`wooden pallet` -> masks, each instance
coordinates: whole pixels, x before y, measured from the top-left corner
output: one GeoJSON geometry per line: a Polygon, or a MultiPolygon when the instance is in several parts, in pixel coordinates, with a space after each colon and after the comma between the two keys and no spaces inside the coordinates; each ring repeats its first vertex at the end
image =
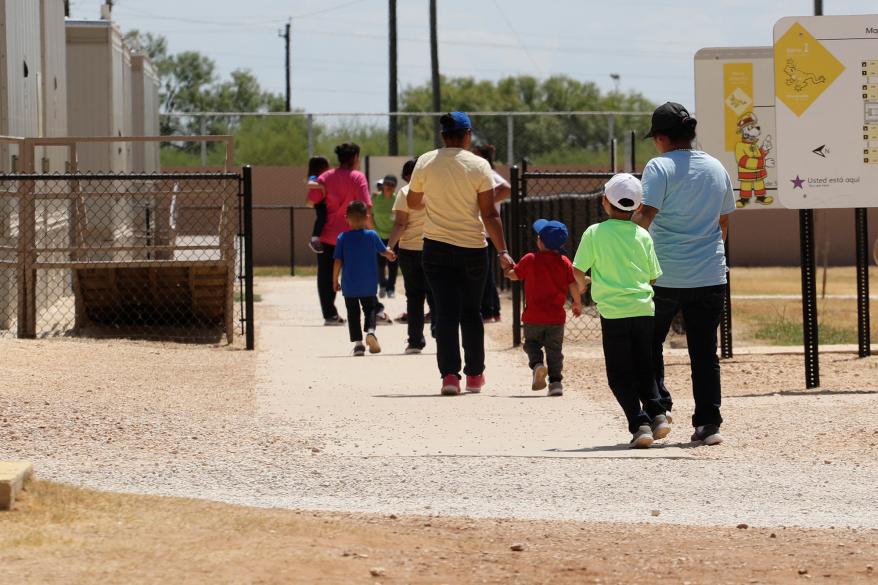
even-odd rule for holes
{"type": "Polygon", "coordinates": [[[227,328],[227,307],[231,307],[231,288],[227,262],[190,263],[186,265],[142,266],[105,266],[93,268],[79,268],[74,271],[74,291],[76,299],[76,327],[86,327],[92,325],[112,325],[119,328],[128,325],[196,325],[227,328]]]}

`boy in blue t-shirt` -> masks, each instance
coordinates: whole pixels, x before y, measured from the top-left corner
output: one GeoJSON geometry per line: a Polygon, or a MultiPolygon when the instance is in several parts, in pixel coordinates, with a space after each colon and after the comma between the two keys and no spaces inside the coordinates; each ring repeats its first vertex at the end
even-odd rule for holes
{"type": "Polygon", "coordinates": [[[333,275],[334,289],[343,293],[347,310],[350,338],[354,343],[353,356],[362,356],[366,353],[363,341],[363,331],[366,331],[366,340],[370,353],[379,353],[381,349],[374,332],[376,324],[378,273],[375,255],[377,253],[394,262],[396,255],[388,248],[375,231],[365,229],[367,218],[367,207],[362,201],[354,200],[347,206],[346,217],[350,230],[339,235],[334,252],[334,264],[333,275]],[[364,317],[363,329],[360,323],[360,313],[361,307],[364,317]]]}

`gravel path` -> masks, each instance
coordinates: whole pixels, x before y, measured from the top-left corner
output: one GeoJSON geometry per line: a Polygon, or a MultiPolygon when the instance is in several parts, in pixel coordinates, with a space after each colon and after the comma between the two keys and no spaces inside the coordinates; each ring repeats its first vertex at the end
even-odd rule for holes
{"type": "MultiPolygon", "coordinates": [[[[259,351],[104,340],[1,341],[7,375],[0,401],[0,458],[33,458],[40,477],[101,489],[205,498],[246,505],[371,512],[716,525],[843,527],[878,529],[874,498],[878,486],[877,361],[835,357],[823,361],[823,376],[834,384],[818,393],[800,392],[801,360],[795,356],[746,356],[724,364],[728,444],[713,449],[688,445],[690,401],[679,396],[676,427],[666,447],[635,453],[623,448],[628,437],[606,385],[601,360],[586,348],[570,348],[567,364],[568,395],[556,400],[530,392],[523,355],[496,342],[488,357],[488,386],[485,395],[438,398],[434,355],[401,356],[405,327],[395,325],[378,329],[385,351],[377,356],[349,357],[346,329],[320,327],[313,279],[260,279],[259,351]]],[[[670,376],[683,389],[688,375],[682,358],[674,358],[670,376]]],[[[402,311],[403,299],[389,302],[392,316],[402,311]]]]}

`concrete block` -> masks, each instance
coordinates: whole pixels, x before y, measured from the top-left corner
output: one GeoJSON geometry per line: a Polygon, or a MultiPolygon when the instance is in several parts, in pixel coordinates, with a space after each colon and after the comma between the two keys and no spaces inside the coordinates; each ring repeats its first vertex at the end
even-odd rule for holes
{"type": "Polygon", "coordinates": [[[33,468],[31,463],[26,461],[20,461],[6,462],[0,461],[0,510],[8,510],[12,508],[16,497],[24,487],[26,482],[33,476],[33,468]]]}

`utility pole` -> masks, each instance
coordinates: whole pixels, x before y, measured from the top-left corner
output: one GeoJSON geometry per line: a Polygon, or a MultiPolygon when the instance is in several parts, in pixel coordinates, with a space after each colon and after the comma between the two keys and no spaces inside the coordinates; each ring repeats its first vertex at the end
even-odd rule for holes
{"type": "MultiPolygon", "coordinates": [[[[430,0],[429,6],[430,12],[430,40],[431,60],[432,86],[433,108],[434,112],[441,112],[440,81],[438,51],[437,24],[437,13],[436,0],[430,0]]],[[[439,122],[438,117],[434,117],[434,140],[437,147],[441,146],[441,140],[439,122]]]]}
{"type": "Polygon", "coordinates": [[[290,51],[291,27],[291,20],[288,20],[283,33],[279,32],[278,35],[285,40],[285,77],[286,81],[285,88],[285,112],[291,112],[291,74],[290,51]]]}
{"type": "Polygon", "coordinates": [[[388,130],[388,155],[395,156],[399,154],[398,135],[398,117],[394,114],[398,111],[397,48],[397,35],[396,0],[389,0],[389,107],[388,111],[390,112],[388,130]]]}

